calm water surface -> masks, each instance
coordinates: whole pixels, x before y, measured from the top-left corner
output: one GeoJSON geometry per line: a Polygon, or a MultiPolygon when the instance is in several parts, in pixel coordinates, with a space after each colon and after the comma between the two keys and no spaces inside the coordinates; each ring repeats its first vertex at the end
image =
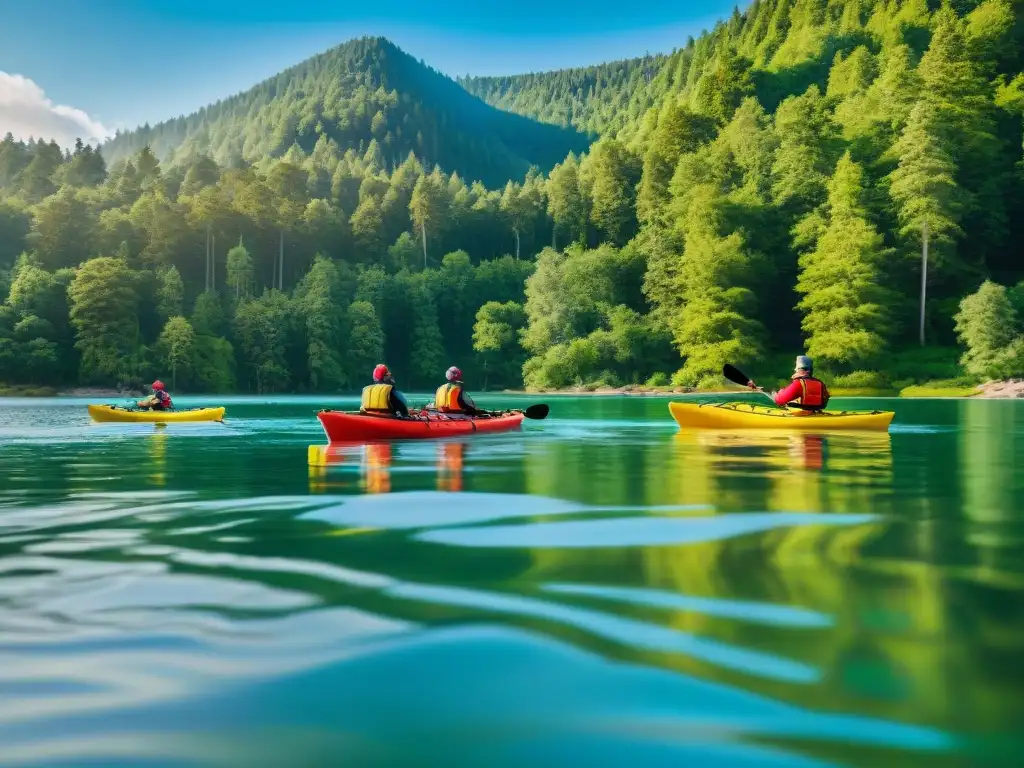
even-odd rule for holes
{"type": "MultiPolygon", "coordinates": [[[[256,766],[367,765],[805,766],[1020,765],[1024,759],[1024,401],[844,401],[844,407],[891,406],[899,412],[890,436],[679,433],[662,398],[551,398],[552,416],[509,436],[361,447],[335,452],[328,466],[308,466],[307,447],[324,441],[313,411],[340,400],[233,398],[225,425],[91,425],[82,400],[0,400],[0,765],[256,766]]],[[[528,400],[480,397],[485,405],[524,405],[528,400]]]]}

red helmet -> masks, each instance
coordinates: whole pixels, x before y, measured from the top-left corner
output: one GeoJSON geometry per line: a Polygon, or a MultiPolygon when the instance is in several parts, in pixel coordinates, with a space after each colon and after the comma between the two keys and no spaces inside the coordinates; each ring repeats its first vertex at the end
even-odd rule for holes
{"type": "Polygon", "coordinates": [[[382,364],[378,364],[374,369],[373,374],[373,381],[380,382],[390,375],[390,372],[386,365],[382,364]]]}
{"type": "Polygon", "coordinates": [[[151,386],[152,389],[157,390],[164,390],[165,386],[163,382],[159,380],[155,380],[151,386]]]}
{"type": "Polygon", "coordinates": [[[446,372],[446,379],[449,381],[461,381],[462,377],[462,373],[460,369],[452,365],[446,372]]]}

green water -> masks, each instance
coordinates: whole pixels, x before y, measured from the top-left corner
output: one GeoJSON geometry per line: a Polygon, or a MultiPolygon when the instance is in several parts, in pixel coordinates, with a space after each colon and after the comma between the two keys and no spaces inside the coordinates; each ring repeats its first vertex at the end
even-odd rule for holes
{"type": "MultiPolygon", "coordinates": [[[[0,400],[0,765],[373,765],[800,766],[1013,765],[1024,759],[1024,559],[1024,401],[845,401],[840,405],[896,408],[892,435],[682,434],[667,415],[666,400],[650,398],[551,398],[551,417],[510,435],[349,449],[324,468],[307,466],[307,446],[324,442],[313,410],[339,400],[234,398],[225,425],[91,425],[82,400],[0,400]]],[[[483,405],[522,405],[533,400],[480,397],[483,405]]]]}

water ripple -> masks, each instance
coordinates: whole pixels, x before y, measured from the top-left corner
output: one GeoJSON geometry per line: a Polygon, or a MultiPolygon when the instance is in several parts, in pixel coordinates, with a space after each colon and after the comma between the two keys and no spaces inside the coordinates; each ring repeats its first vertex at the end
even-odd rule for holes
{"type": "Polygon", "coordinates": [[[777,512],[729,514],[706,517],[673,518],[656,516],[512,525],[495,525],[467,528],[451,528],[424,531],[415,535],[419,540],[462,547],[515,548],[582,548],[675,545],[718,540],[783,528],[802,526],[855,526],[877,521],[879,517],[869,514],[822,514],[777,512]]]}

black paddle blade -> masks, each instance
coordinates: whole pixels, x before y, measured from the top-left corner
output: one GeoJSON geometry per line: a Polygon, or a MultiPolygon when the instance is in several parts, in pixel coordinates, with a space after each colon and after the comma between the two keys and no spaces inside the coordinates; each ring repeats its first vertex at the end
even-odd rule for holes
{"type": "Polygon", "coordinates": [[[723,376],[729,380],[741,386],[747,386],[751,380],[749,377],[734,366],[730,364],[725,364],[723,367],[723,376]]]}
{"type": "Polygon", "coordinates": [[[525,417],[530,419],[541,420],[547,417],[549,413],[549,406],[546,404],[536,404],[527,408],[524,412],[525,417]]]}

